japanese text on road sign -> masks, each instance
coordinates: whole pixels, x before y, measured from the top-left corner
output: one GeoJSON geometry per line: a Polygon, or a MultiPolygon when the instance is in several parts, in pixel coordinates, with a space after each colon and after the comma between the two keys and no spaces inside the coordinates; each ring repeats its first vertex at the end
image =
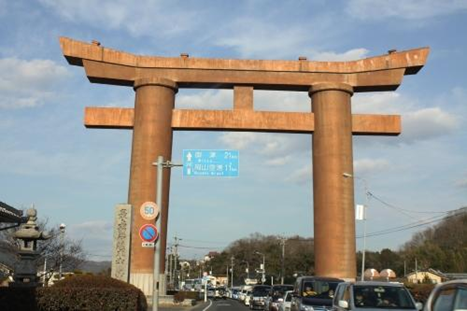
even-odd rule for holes
{"type": "Polygon", "coordinates": [[[190,149],[186,150],[183,150],[183,176],[200,176],[223,177],[238,177],[239,171],[239,154],[238,150],[201,149],[190,149]]]}

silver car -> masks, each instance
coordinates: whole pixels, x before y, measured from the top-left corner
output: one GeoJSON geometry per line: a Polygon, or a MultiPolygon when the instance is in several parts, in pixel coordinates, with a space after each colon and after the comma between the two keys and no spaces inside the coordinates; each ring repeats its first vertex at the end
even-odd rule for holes
{"type": "Polygon", "coordinates": [[[425,306],[424,311],[448,311],[467,310],[467,279],[463,280],[458,280],[450,281],[443,283],[439,284],[434,288],[429,297],[427,301],[425,306]]]}
{"type": "Polygon", "coordinates": [[[279,299],[278,302],[278,310],[281,311],[290,311],[291,307],[291,303],[293,292],[294,291],[286,291],[284,295],[284,298],[279,299]]]}
{"type": "Polygon", "coordinates": [[[334,295],[332,310],[335,311],[395,311],[417,311],[422,309],[422,303],[416,303],[414,299],[407,288],[402,283],[382,282],[345,282],[339,284],[334,295]]]}

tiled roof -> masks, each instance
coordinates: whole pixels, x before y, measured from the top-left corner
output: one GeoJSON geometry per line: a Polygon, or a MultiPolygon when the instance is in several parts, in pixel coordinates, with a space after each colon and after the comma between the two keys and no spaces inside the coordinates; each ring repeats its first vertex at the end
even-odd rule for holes
{"type": "Polygon", "coordinates": [[[7,204],[0,201],[0,222],[6,222],[11,223],[20,222],[22,214],[22,211],[16,209],[12,207],[7,204]]]}

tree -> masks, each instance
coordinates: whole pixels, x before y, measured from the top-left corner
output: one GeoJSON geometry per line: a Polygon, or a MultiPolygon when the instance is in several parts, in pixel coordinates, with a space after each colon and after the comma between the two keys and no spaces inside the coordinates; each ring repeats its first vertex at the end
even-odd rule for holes
{"type": "Polygon", "coordinates": [[[404,245],[401,250],[405,259],[411,262],[417,261],[419,269],[426,269],[431,268],[447,272],[464,272],[467,267],[467,248],[464,246],[467,245],[467,208],[463,208],[449,214],[438,224],[421,232],[416,233],[409,242],[404,245]]]}
{"type": "MultiPolygon", "coordinates": [[[[45,285],[52,276],[54,272],[58,272],[61,264],[62,271],[72,271],[78,268],[84,261],[86,256],[81,245],[81,241],[76,241],[69,238],[64,238],[62,244],[62,240],[58,226],[52,227],[48,226],[48,219],[39,222],[39,231],[48,231],[52,236],[49,240],[40,241],[38,244],[38,251],[40,255],[36,261],[37,266],[39,271],[43,273],[45,264],[46,263],[47,272],[43,276],[46,280],[45,285]]],[[[0,245],[1,251],[6,253],[10,256],[17,259],[18,257],[19,242],[14,236],[14,234],[18,228],[14,228],[3,231],[0,231],[0,237],[2,241],[0,245]]]]}

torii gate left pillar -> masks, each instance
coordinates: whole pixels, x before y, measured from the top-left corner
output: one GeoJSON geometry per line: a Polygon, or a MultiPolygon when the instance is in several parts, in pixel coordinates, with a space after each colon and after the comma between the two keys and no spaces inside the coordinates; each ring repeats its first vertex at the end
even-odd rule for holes
{"type": "MultiPolygon", "coordinates": [[[[302,133],[313,133],[313,151],[315,267],[316,275],[349,279],[355,279],[356,273],[353,179],[343,179],[343,173],[353,173],[352,152],[352,135],[397,135],[401,132],[399,115],[351,115],[350,98],[354,92],[383,91],[395,90],[400,84],[404,75],[416,74],[425,64],[430,49],[424,48],[400,52],[391,51],[386,55],[349,62],[310,62],[302,58],[297,61],[237,60],[190,58],[184,54],[179,58],[152,57],[140,56],[101,47],[99,43],[89,44],[61,37],[60,42],[65,56],[70,64],[83,66],[91,82],[119,85],[132,86],[136,89],[135,108],[86,108],[85,125],[92,128],[113,128],[134,129],[129,200],[134,207],[134,222],[132,232],[132,246],[130,278],[132,283],[151,295],[152,286],[147,284],[152,277],[153,252],[148,252],[142,248],[136,234],[140,224],[144,223],[139,214],[139,205],[145,201],[155,199],[155,170],[151,165],[159,154],[171,160],[172,130],[209,130],[302,133]],[[174,98],[177,88],[226,88],[235,90],[233,110],[174,110],[174,98]],[[307,91],[312,99],[312,113],[254,111],[253,106],[253,89],[307,91]]],[[[165,173],[162,213],[161,255],[165,259],[169,188],[169,171],[165,173]]],[[[166,261],[162,260],[160,270],[164,271],[166,261]]]]}
{"type": "MultiPolygon", "coordinates": [[[[139,216],[139,206],[148,201],[156,202],[156,170],[151,168],[151,164],[156,160],[158,156],[162,156],[166,159],[171,159],[172,147],[172,131],[171,120],[177,86],[173,81],[159,78],[143,78],[135,81],[134,88],[136,93],[135,102],[132,151],[128,203],[133,206],[133,218],[131,248],[130,283],[136,284],[146,293],[152,292],[153,276],[153,262],[147,258],[152,258],[155,251],[151,248],[141,248],[141,241],[138,237],[140,227],[149,222],[139,216]]],[[[162,228],[157,228],[165,238],[161,238],[161,250],[166,250],[166,235],[167,229],[170,174],[169,170],[164,170],[163,181],[163,190],[161,212],[162,217],[161,222],[162,228]]],[[[163,285],[166,275],[162,273],[161,278],[163,285]]]]}

